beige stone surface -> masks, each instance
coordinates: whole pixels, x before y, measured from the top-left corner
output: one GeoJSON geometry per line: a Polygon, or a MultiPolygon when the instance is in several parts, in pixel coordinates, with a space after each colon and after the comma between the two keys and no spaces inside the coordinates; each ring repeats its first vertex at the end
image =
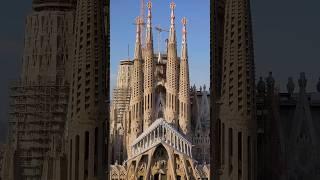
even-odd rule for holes
{"type": "MultiPolygon", "coordinates": [[[[142,41],[140,25],[141,21],[137,18],[136,23],[137,29],[136,34],[135,55],[133,61],[132,73],[130,74],[131,80],[131,86],[130,105],[124,109],[123,121],[113,118],[111,123],[113,128],[124,127],[124,134],[117,131],[113,131],[112,140],[115,143],[111,145],[114,150],[110,155],[114,160],[114,164],[110,166],[110,179],[152,179],[156,178],[179,179],[189,179],[208,178],[210,173],[208,162],[209,148],[208,144],[209,140],[209,97],[205,88],[198,91],[190,86],[187,41],[187,23],[185,18],[182,22],[182,32],[183,30],[181,57],[177,56],[177,47],[175,17],[175,3],[170,3],[171,13],[171,17],[168,48],[166,53],[159,52],[155,53],[153,48],[152,17],[151,4],[149,1],[148,6],[148,10],[145,41],[146,47],[142,47],[142,41]],[[126,142],[126,145],[118,151],[117,143],[122,140],[126,142]],[[118,157],[120,152],[127,152],[127,157],[125,161],[118,157]],[[192,110],[196,117],[191,118],[192,110]],[[123,123],[117,126],[115,121],[123,123]]],[[[119,113],[116,108],[111,108],[115,118],[119,113]]],[[[118,100],[114,96],[113,104],[118,100]]],[[[123,75],[119,71],[119,77],[123,75]]]]}
{"type": "Polygon", "coordinates": [[[221,179],[226,179],[230,180],[237,179],[247,179],[249,180],[256,179],[256,145],[257,147],[256,136],[255,95],[255,72],[253,51],[252,30],[250,7],[250,1],[246,0],[226,0],[224,27],[224,35],[222,83],[222,91],[220,112],[221,130],[221,164],[222,172],[221,179]]]}
{"type": "Polygon", "coordinates": [[[68,162],[68,180],[86,179],[101,179],[105,178],[106,155],[105,151],[106,125],[107,107],[106,76],[107,70],[105,38],[103,3],[99,0],[78,0],[75,16],[75,40],[74,55],[72,65],[71,86],[68,113],[68,140],[66,145],[68,162]]]}
{"type": "Polygon", "coordinates": [[[11,108],[9,114],[9,124],[10,128],[9,137],[10,146],[15,147],[12,150],[13,165],[5,165],[11,168],[8,172],[15,172],[15,176],[24,179],[40,179],[42,174],[42,168],[46,154],[51,148],[52,138],[55,137],[61,139],[63,136],[66,119],[67,103],[69,90],[70,76],[68,69],[70,64],[70,59],[72,52],[72,44],[70,38],[72,38],[73,22],[73,5],[68,2],[55,2],[60,8],[52,9],[53,5],[45,1],[40,2],[34,2],[33,11],[27,16],[25,27],[25,40],[22,65],[22,72],[19,81],[11,84],[11,108]]]}

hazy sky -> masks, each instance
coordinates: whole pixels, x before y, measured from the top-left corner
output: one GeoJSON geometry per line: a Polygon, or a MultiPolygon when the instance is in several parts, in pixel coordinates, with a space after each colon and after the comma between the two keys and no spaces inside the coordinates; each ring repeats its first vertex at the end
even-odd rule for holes
{"type": "Polygon", "coordinates": [[[287,77],[292,76],[296,84],[296,90],[298,90],[297,80],[299,77],[300,72],[304,71],[308,80],[307,87],[309,91],[316,91],[316,85],[320,76],[320,22],[319,24],[320,13],[319,9],[320,5],[320,0],[307,0],[303,1],[299,0],[270,0],[266,1],[256,0],[252,2],[253,29],[254,33],[256,72],[256,79],[261,75],[266,76],[268,71],[272,70],[278,86],[280,86],[282,90],[286,90],[287,77]]]}
{"type": "Polygon", "coordinates": [[[20,74],[20,67],[22,56],[24,37],[24,24],[26,15],[31,11],[31,0],[11,0],[9,1],[2,1],[0,8],[0,23],[1,21],[0,30],[0,84],[1,82],[0,91],[0,143],[4,141],[6,132],[7,121],[9,88],[9,82],[13,80],[17,79],[20,74]]]}
{"type": "MultiPolygon", "coordinates": [[[[282,89],[285,89],[288,76],[293,76],[296,82],[300,71],[305,71],[308,79],[308,89],[314,91],[320,75],[320,25],[319,21],[320,13],[319,9],[320,5],[320,1],[316,0],[308,0],[304,1],[298,0],[270,0],[266,1],[256,0],[252,2],[252,9],[255,50],[256,72],[257,79],[260,75],[266,76],[268,71],[273,70],[277,84],[282,83],[282,89]]],[[[31,10],[31,0],[11,0],[2,2],[0,8],[0,84],[0,143],[3,139],[4,129],[4,122],[7,122],[8,92],[8,86],[10,81],[16,79],[20,73],[21,60],[23,47],[24,35],[24,24],[26,16],[31,10]]],[[[209,80],[208,72],[210,66],[202,66],[209,62],[208,53],[199,48],[198,44],[192,44],[191,41],[203,41],[205,46],[209,46],[209,36],[205,35],[208,30],[209,25],[200,23],[209,23],[208,0],[176,0],[177,26],[179,49],[180,49],[181,16],[186,16],[189,20],[188,31],[189,29],[189,41],[191,76],[192,83],[202,84],[209,80]],[[206,13],[208,17],[203,17],[206,13]]],[[[127,45],[130,44],[130,57],[133,57],[133,45],[135,34],[134,25],[130,25],[139,12],[138,0],[111,0],[111,4],[112,8],[111,13],[112,26],[111,31],[111,42],[112,44],[114,38],[121,36],[127,40],[116,42],[111,45],[112,51],[116,49],[117,53],[111,52],[111,62],[113,70],[118,68],[118,62],[120,59],[127,58],[127,45]]],[[[169,28],[169,7],[168,9],[169,0],[154,0],[154,25],[159,24],[165,28],[169,28]]],[[[156,32],[154,32],[155,42],[155,48],[157,48],[156,32]]],[[[112,79],[116,78],[113,72],[112,79]]],[[[166,34],[163,33],[163,40],[166,34]]]]}
{"type": "MultiPolygon", "coordinates": [[[[187,28],[188,32],[188,47],[189,55],[190,77],[191,84],[196,84],[197,87],[204,84],[209,85],[210,77],[210,8],[210,0],[201,0],[201,2],[197,0],[175,0],[176,5],[176,9],[175,13],[176,17],[176,26],[178,49],[178,54],[180,57],[181,41],[181,34],[182,28],[181,19],[185,16],[188,20],[187,28]]],[[[111,88],[115,87],[115,83],[120,60],[128,58],[128,43],[130,48],[129,57],[132,59],[134,55],[134,49],[136,29],[134,24],[135,19],[140,13],[140,0],[111,0],[111,79],[111,88]]],[[[154,27],[159,25],[163,28],[169,30],[170,24],[170,4],[171,0],[154,0],[152,9],[153,17],[152,21],[154,27]]],[[[153,27],[154,45],[155,52],[158,52],[158,32],[153,27]]],[[[169,37],[167,32],[161,32],[161,38],[162,42],[161,49],[163,52],[165,49],[165,39],[169,37]]]]}

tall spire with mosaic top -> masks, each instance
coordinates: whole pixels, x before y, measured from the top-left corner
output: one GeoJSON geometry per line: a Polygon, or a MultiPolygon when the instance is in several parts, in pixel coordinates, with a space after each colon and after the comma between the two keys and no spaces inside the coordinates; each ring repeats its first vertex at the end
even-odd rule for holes
{"type": "Polygon", "coordinates": [[[180,68],[179,89],[179,126],[184,134],[189,135],[190,131],[190,89],[189,71],[188,60],[187,39],[187,27],[186,29],[187,23],[187,19],[183,17],[182,22],[183,27],[182,34],[182,42],[181,57],[180,68]]]}
{"type": "Polygon", "coordinates": [[[142,111],[143,105],[143,68],[142,55],[141,34],[141,27],[142,19],[139,17],[137,17],[136,20],[137,29],[136,34],[136,40],[134,56],[132,79],[131,83],[132,83],[130,106],[131,116],[131,135],[130,137],[134,139],[141,133],[143,129],[142,130],[143,109],[142,111]]]}
{"type": "Polygon", "coordinates": [[[178,87],[179,79],[179,63],[177,55],[177,44],[176,40],[175,19],[175,14],[174,14],[176,6],[174,2],[171,2],[170,6],[171,10],[170,25],[169,37],[168,46],[168,55],[167,68],[166,77],[168,77],[167,81],[166,90],[167,88],[166,103],[166,119],[169,123],[174,125],[175,126],[179,125],[178,124],[177,120],[178,116],[178,97],[179,85],[178,87]]]}
{"type": "Polygon", "coordinates": [[[153,120],[154,104],[155,104],[154,85],[155,78],[154,77],[155,63],[153,58],[154,54],[153,50],[153,44],[152,23],[152,4],[150,0],[147,5],[148,9],[147,21],[146,36],[146,47],[145,52],[144,73],[144,105],[145,103],[144,110],[144,117],[143,128],[144,130],[148,128],[152,123],[154,119],[153,120]]]}
{"type": "Polygon", "coordinates": [[[250,0],[226,0],[224,28],[223,68],[222,79],[222,95],[221,100],[222,104],[220,108],[220,117],[222,125],[222,129],[225,128],[222,133],[222,137],[221,149],[225,149],[226,153],[222,152],[221,158],[223,175],[221,177],[228,180],[239,179],[256,179],[255,169],[256,163],[254,159],[256,158],[256,131],[255,78],[255,73],[252,29],[250,4],[250,0]]]}

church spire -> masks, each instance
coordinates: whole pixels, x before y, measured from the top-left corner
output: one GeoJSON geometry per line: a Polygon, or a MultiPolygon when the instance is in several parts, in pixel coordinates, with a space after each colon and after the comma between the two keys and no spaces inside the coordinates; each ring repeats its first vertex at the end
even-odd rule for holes
{"type": "Polygon", "coordinates": [[[76,51],[73,58],[74,59],[73,74],[71,81],[73,84],[71,88],[69,101],[68,118],[69,125],[68,130],[68,141],[71,142],[68,156],[73,158],[68,160],[68,169],[68,175],[74,179],[106,179],[105,174],[105,164],[102,160],[106,158],[105,147],[105,124],[107,104],[105,100],[107,99],[106,90],[107,65],[106,54],[105,24],[104,13],[104,0],[78,0],[75,15],[75,29],[74,33],[75,41],[74,47],[76,51]],[[85,141],[90,138],[95,136],[95,145],[93,146],[85,141]],[[87,149],[87,152],[96,152],[94,153],[88,153],[87,157],[78,149],[87,149]],[[82,77],[86,77],[86,82],[92,82],[80,88],[83,83],[82,77]],[[88,172],[97,172],[87,174],[78,172],[82,171],[85,166],[88,172]],[[82,17],[90,17],[91,21],[83,21],[82,17]],[[80,39],[87,39],[89,43],[82,43],[80,39]],[[86,65],[88,67],[86,71],[80,71],[86,65]]]}
{"type": "Polygon", "coordinates": [[[190,117],[190,93],[189,88],[190,90],[189,73],[188,61],[187,46],[187,33],[186,29],[187,19],[183,17],[182,22],[183,26],[182,33],[182,44],[181,57],[180,68],[179,89],[179,126],[184,134],[188,137],[190,134],[190,128],[191,124],[190,117]]]}
{"type": "Polygon", "coordinates": [[[145,57],[144,70],[144,106],[145,104],[144,111],[144,117],[143,128],[144,130],[148,128],[152,123],[154,121],[153,116],[154,118],[155,101],[154,88],[155,90],[154,84],[155,80],[154,73],[155,69],[154,52],[153,45],[152,24],[152,15],[151,11],[152,5],[151,1],[149,1],[147,6],[148,8],[147,26],[146,39],[146,47],[144,55],[145,53],[144,59],[145,57]]]}
{"type": "MultiPolygon", "coordinates": [[[[142,21],[141,17],[137,17],[136,20],[137,31],[136,32],[136,38],[135,53],[134,57],[133,70],[131,83],[131,99],[130,103],[131,119],[131,137],[133,138],[137,138],[142,131],[143,129],[142,130],[143,122],[142,124],[143,112],[142,108],[143,100],[143,67],[142,58],[141,37],[141,25],[142,21]]],[[[129,148],[129,152],[131,151],[129,148]]],[[[132,138],[130,141],[133,140],[132,138]]]]}
{"type": "Polygon", "coordinates": [[[136,32],[136,42],[135,46],[134,59],[138,59],[138,60],[142,59],[142,55],[141,40],[141,29],[142,19],[139,17],[137,17],[136,20],[137,29],[136,32]]]}
{"type": "Polygon", "coordinates": [[[168,48],[168,57],[166,77],[168,77],[167,82],[166,110],[166,120],[170,123],[176,126],[178,125],[178,110],[179,112],[178,106],[179,78],[179,61],[177,55],[176,30],[175,32],[175,18],[174,11],[176,6],[174,2],[171,2],[170,6],[171,12],[171,23],[169,35],[168,48]]]}
{"type": "MultiPolygon", "coordinates": [[[[244,149],[250,153],[242,153],[241,162],[238,157],[229,155],[223,156],[222,160],[225,164],[226,167],[236,167],[235,169],[229,168],[224,169],[222,173],[221,179],[235,180],[238,179],[256,179],[256,174],[252,172],[256,165],[256,161],[252,161],[255,157],[257,148],[256,147],[257,134],[256,123],[256,105],[255,96],[256,92],[255,85],[255,73],[253,39],[250,6],[250,0],[227,0],[225,8],[224,29],[222,53],[223,58],[222,62],[222,94],[220,99],[221,103],[219,107],[219,118],[229,133],[228,137],[223,139],[225,142],[220,144],[222,149],[224,144],[235,144],[234,149],[244,149]],[[238,169],[246,173],[237,173],[238,169]],[[234,143],[236,138],[239,139],[238,143],[234,143]],[[228,175],[232,173],[232,177],[228,175]],[[237,138],[235,137],[237,133],[237,138]]],[[[231,153],[230,146],[229,145],[229,150],[231,153]]],[[[272,81],[270,78],[270,84],[272,81]]]]}
{"type": "Polygon", "coordinates": [[[184,17],[182,20],[183,29],[182,32],[182,43],[181,58],[182,60],[186,60],[188,59],[187,48],[187,31],[186,27],[187,23],[187,19],[184,17]]]}
{"type": "Polygon", "coordinates": [[[152,8],[152,3],[150,0],[147,5],[148,10],[147,21],[146,37],[146,43],[152,43],[153,39],[152,32],[152,10],[151,12],[152,8]]]}
{"type": "Polygon", "coordinates": [[[170,23],[171,21],[170,25],[169,44],[170,42],[172,43],[176,43],[176,37],[175,22],[175,8],[176,6],[174,2],[171,2],[170,6],[171,12],[170,21],[171,19],[170,23]]]}

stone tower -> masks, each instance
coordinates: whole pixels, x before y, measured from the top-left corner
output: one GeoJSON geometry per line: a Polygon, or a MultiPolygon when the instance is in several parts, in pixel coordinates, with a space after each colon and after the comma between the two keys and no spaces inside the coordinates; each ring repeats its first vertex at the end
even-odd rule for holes
{"type": "Polygon", "coordinates": [[[120,63],[117,80],[116,86],[113,90],[112,108],[116,108],[118,112],[116,117],[117,121],[116,123],[124,123],[123,120],[124,109],[128,106],[130,102],[131,86],[131,81],[132,77],[131,77],[133,66],[133,62],[129,60],[121,60],[120,63]]]}
{"type": "Polygon", "coordinates": [[[133,66],[133,62],[129,60],[121,60],[118,72],[117,82],[116,86],[113,90],[113,94],[111,108],[110,107],[111,112],[110,117],[110,138],[112,139],[110,148],[109,152],[113,155],[110,160],[112,164],[116,161],[120,162],[124,160],[126,157],[127,152],[125,151],[127,142],[125,138],[124,138],[126,130],[126,124],[124,116],[125,116],[126,110],[130,105],[131,87],[132,72],[133,66]]]}
{"type": "Polygon", "coordinates": [[[105,28],[104,15],[103,11],[104,7],[104,1],[100,0],[78,0],[77,3],[75,25],[75,45],[73,62],[72,67],[72,79],[68,115],[68,169],[68,180],[87,179],[105,179],[105,166],[106,162],[105,149],[105,123],[107,107],[106,102],[107,95],[106,88],[106,65],[105,28]]]}
{"type": "Polygon", "coordinates": [[[242,179],[251,180],[256,179],[255,169],[256,165],[256,130],[255,107],[255,76],[252,34],[250,6],[250,0],[226,0],[225,14],[224,33],[223,65],[222,88],[222,92],[220,114],[222,135],[221,150],[222,179],[242,179]]]}
{"type": "Polygon", "coordinates": [[[188,59],[187,38],[187,31],[186,27],[187,23],[187,19],[183,17],[182,21],[183,27],[182,34],[182,43],[181,56],[180,69],[179,90],[179,126],[184,134],[189,135],[190,135],[190,128],[191,124],[190,115],[190,89],[189,70],[188,59]]]}
{"type": "MultiPolygon", "coordinates": [[[[12,104],[10,105],[9,122],[10,129],[9,136],[9,141],[15,149],[9,149],[16,159],[13,166],[14,170],[7,170],[13,172],[16,179],[33,179],[37,180],[41,178],[44,160],[48,152],[53,150],[50,145],[54,142],[60,145],[53,151],[62,152],[62,142],[66,119],[69,87],[70,79],[67,69],[70,63],[70,59],[72,51],[72,46],[71,42],[72,38],[74,2],[66,0],[61,1],[55,0],[34,0],[32,4],[33,8],[32,12],[27,16],[25,24],[25,40],[22,65],[21,80],[11,84],[11,92],[10,96],[12,104]]],[[[2,178],[10,180],[10,176],[2,178]]]]}
{"type": "Polygon", "coordinates": [[[169,35],[168,46],[168,55],[167,70],[166,74],[167,80],[166,91],[167,89],[166,102],[166,120],[171,124],[178,126],[178,97],[179,85],[178,87],[179,79],[179,62],[177,54],[176,29],[175,31],[175,16],[174,12],[176,4],[173,1],[170,5],[171,11],[171,22],[169,35]]]}
{"type": "Polygon", "coordinates": [[[154,57],[153,50],[153,44],[152,23],[152,14],[151,12],[152,4],[150,0],[148,3],[147,29],[146,27],[146,45],[145,49],[144,76],[144,114],[143,131],[147,128],[152,124],[154,115],[153,113],[154,111],[155,98],[154,91],[154,84],[155,82],[154,77],[155,63],[153,57],[154,57]]]}
{"type": "Polygon", "coordinates": [[[143,65],[141,39],[141,28],[140,24],[142,23],[142,19],[138,17],[137,16],[136,23],[137,26],[136,39],[134,58],[134,62],[132,76],[132,80],[131,87],[132,85],[131,98],[130,104],[131,118],[131,122],[130,141],[134,140],[135,139],[142,133],[143,129],[143,65]]]}

